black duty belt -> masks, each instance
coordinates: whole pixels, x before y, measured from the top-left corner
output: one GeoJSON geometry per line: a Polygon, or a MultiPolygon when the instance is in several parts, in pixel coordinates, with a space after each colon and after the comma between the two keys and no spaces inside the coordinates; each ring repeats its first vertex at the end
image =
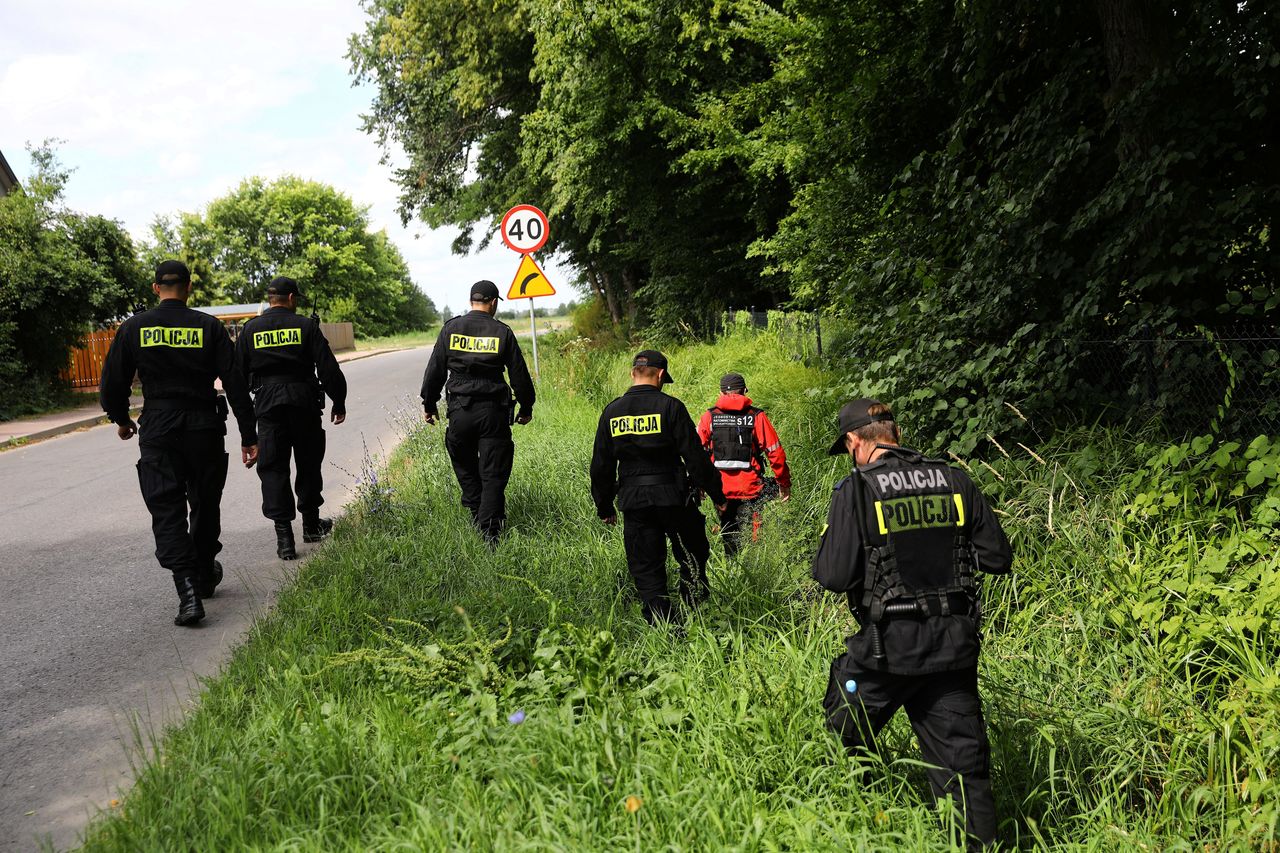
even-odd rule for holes
{"type": "MultiPolygon", "coordinates": [[[[899,599],[886,604],[884,610],[886,619],[907,618],[921,618],[927,616],[941,616],[940,595],[926,593],[925,598],[928,606],[923,610],[915,599],[899,599]]],[[[973,609],[973,603],[965,592],[952,592],[947,594],[949,601],[951,615],[966,615],[973,609]]],[[[866,613],[859,613],[860,621],[866,622],[866,613]]]]}
{"type": "Polygon", "coordinates": [[[447,406],[462,409],[481,407],[498,408],[505,408],[511,405],[511,400],[507,397],[479,396],[459,394],[449,395],[447,402],[447,406]]]}
{"type": "Polygon", "coordinates": [[[183,411],[216,411],[216,399],[201,401],[188,398],[161,398],[159,399],[144,399],[143,408],[158,411],[162,410],[183,411]]]}
{"type": "Polygon", "coordinates": [[[669,485],[675,487],[680,486],[676,474],[660,473],[658,474],[648,474],[625,476],[620,478],[619,486],[650,486],[669,485]]]}
{"type": "Polygon", "coordinates": [[[267,373],[255,373],[254,376],[257,382],[261,384],[312,383],[317,381],[314,374],[297,371],[278,371],[267,373]]]}

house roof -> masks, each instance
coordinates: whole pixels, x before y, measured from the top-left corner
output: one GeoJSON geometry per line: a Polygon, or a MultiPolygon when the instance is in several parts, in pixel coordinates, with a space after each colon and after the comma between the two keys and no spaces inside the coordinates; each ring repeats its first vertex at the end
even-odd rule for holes
{"type": "Polygon", "coordinates": [[[195,308],[195,310],[210,314],[225,321],[251,318],[259,315],[267,308],[266,303],[205,306],[195,308]]]}
{"type": "Polygon", "coordinates": [[[2,152],[0,152],[0,196],[6,195],[19,185],[18,180],[16,176],[5,159],[2,152]]]}

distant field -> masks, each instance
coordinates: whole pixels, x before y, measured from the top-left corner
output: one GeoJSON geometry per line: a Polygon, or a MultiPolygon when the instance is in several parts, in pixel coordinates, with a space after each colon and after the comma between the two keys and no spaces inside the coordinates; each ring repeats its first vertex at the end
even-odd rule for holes
{"type": "MultiPolygon", "coordinates": [[[[356,350],[361,351],[407,348],[426,346],[434,343],[439,332],[439,326],[428,330],[381,337],[356,339],[356,350]]],[[[566,328],[572,323],[568,315],[537,318],[537,328],[540,335],[545,332],[566,328]]],[[[503,320],[519,335],[528,335],[530,331],[529,317],[525,316],[519,319],[503,320]]]]}
{"type": "Polygon", "coordinates": [[[429,345],[434,343],[439,331],[438,326],[424,331],[417,331],[388,336],[356,339],[355,348],[359,351],[412,348],[429,345]]]}
{"type": "MultiPolygon", "coordinates": [[[[536,319],[537,328],[540,335],[544,332],[567,328],[571,323],[571,319],[566,315],[541,318],[536,319]]],[[[527,314],[519,319],[504,319],[503,321],[513,329],[517,334],[528,335],[530,331],[529,319],[527,314]]]]}

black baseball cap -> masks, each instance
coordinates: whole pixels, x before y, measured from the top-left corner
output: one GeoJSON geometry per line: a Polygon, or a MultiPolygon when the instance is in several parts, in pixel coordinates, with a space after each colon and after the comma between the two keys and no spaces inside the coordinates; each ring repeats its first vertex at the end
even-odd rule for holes
{"type": "Polygon", "coordinates": [[[657,350],[645,350],[638,353],[633,360],[633,367],[650,367],[664,370],[662,384],[669,384],[674,382],[669,372],[667,357],[657,350]]]}
{"type": "Polygon", "coordinates": [[[191,274],[189,269],[183,262],[176,260],[165,260],[158,264],[155,271],[155,283],[164,286],[171,286],[191,283],[191,274]]]}
{"type": "Polygon", "coordinates": [[[872,406],[881,405],[879,401],[869,398],[862,398],[848,402],[839,412],[839,432],[836,439],[829,449],[828,455],[833,456],[845,455],[848,451],[845,445],[845,437],[848,433],[875,422],[894,421],[894,415],[890,411],[873,416],[868,413],[872,406]]]}
{"type": "Polygon", "coordinates": [[[720,378],[720,389],[722,392],[745,391],[746,387],[745,377],[738,373],[728,373],[720,378]]]}
{"type": "Polygon", "coordinates": [[[487,302],[496,299],[502,300],[497,287],[492,281],[486,280],[481,280],[474,283],[471,287],[470,300],[473,302],[487,302]]]}
{"type": "Polygon", "coordinates": [[[280,295],[300,295],[300,291],[297,283],[294,279],[283,276],[276,276],[269,284],[267,290],[267,294],[280,295]]]}

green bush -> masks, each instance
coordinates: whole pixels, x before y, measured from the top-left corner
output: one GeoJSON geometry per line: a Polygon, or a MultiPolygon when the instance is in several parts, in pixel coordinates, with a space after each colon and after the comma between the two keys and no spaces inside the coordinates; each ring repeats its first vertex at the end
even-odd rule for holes
{"type": "Polygon", "coordinates": [[[69,352],[94,325],[125,315],[143,297],[147,277],[138,264],[131,239],[118,222],[70,211],[63,205],[63,193],[69,174],[61,168],[51,148],[47,146],[31,150],[35,172],[23,187],[0,199],[0,420],[37,412],[57,403],[66,388],[58,376],[69,364],[69,352]]]}

